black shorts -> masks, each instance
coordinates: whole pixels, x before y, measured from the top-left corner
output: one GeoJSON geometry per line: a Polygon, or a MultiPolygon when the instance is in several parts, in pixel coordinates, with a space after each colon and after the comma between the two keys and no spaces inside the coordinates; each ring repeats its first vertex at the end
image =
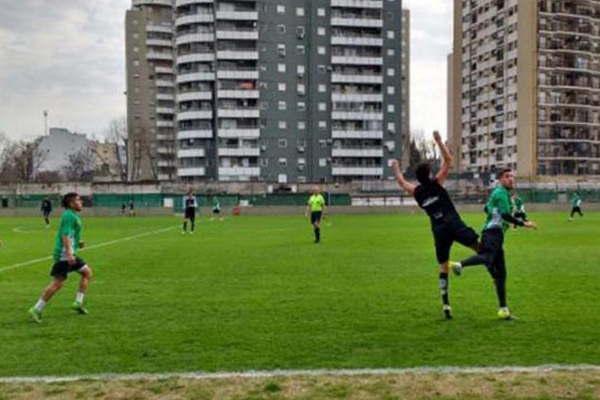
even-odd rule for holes
{"type": "Polygon", "coordinates": [[[66,261],[58,261],[53,265],[51,270],[50,275],[56,278],[66,279],[69,273],[81,270],[85,266],[87,265],[85,261],[79,257],[75,257],[75,262],[72,266],[66,261]]]}
{"type": "Polygon", "coordinates": [[[214,209],[212,210],[213,214],[220,214],[220,209],[214,209]]]}
{"type": "Polygon", "coordinates": [[[43,210],[43,216],[46,218],[50,216],[51,212],[52,211],[47,210],[43,210]]]}
{"type": "Polygon", "coordinates": [[[315,224],[316,222],[320,222],[322,217],[322,212],[320,211],[313,211],[315,212],[311,212],[311,214],[310,218],[311,224],[315,224]]]}
{"type": "Polygon", "coordinates": [[[184,218],[187,219],[195,219],[196,210],[192,207],[185,209],[184,218]]]}
{"type": "Polygon", "coordinates": [[[489,272],[494,276],[495,272],[505,270],[505,262],[503,246],[504,236],[504,231],[500,228],[494,228],[492,229],[484,230],[482,234],[481,246],[480,249],[479,254],[487,256],[486,266],[489,272]]]}
{"type": "Polygon", "coordinates": [[[439,264],[443,264],[449,260],[451,246],[455,241],[467,247],[472,247],[478,242],[478,234],[473,229],[469,227],[461,220],[453,220],[438,226],[436,226],[432,229],[433,233],[437,260],[439,264]]]}

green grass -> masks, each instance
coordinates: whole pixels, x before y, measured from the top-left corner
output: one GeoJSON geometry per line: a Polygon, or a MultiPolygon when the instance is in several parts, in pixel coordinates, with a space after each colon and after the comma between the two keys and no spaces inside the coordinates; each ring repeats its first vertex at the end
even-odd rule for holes
{"type": "MultiPolygon", "coordinates": [[[[491,281],[485,269],[475,267],[449,283],[455,319],[447,323],[441,319],[437,272],[428,221],[424,215],[332,216],[331,226],[323,226],[323,244],[313,245],[311,228],[303,217],[239,217],[220,222],[200,221],[197,234],[182,236],[178,229],[81,252],[96,274],[87,300],[91,315],[78,317],[69,308],[77,288],[76,274],[45,310],[42,326],[28,322],[26,313],[48,281],[49,261],[0,273],[0,376],[81,374],[111,372],[221,371],[225,370],[442,366],[534,365],[552,363],[600,364],[598,295],[600,291],[600,214],[590,214],[569,224],[564,214],[532,214],[540,225],[539,231],[510,231],[506,240],[509,304],[521,320],[508,322],[495,320],[496,300],[491,281]]],[[[0,250],[0,268],[48,255],[54,243],[54,229],[44,230],[40,218],[4,218],[0,220],[0,232],[4,245],[0,250]]],[[[84,218],[84,240],[91,245],[179,224],[179,218],[84,218]]],[[[477,228],[483,224],[482,214],[467,214],[464,219],[477,228]]],[[[465,257],[470,252],[456,245],[453,258],[465,257]]]]}

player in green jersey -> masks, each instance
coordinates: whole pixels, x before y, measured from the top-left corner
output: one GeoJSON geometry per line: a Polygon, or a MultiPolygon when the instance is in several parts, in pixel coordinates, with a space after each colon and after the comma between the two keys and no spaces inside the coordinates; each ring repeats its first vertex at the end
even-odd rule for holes
{"type": "Polygon", "coordinates": [[[310,212],[310,221],[312,226],[313,226],[315,238],[315,243],[320,243],[320,223],[322,218],[325,211],[325,200],[323,196],[320,191],[319,187],[315,186],[307,204],[307,208],[305,214],[307,217],[310,212]]]}
{"type": "Polygon", "coordinates": [[[511,319],[512,315],[507,305],[506,296],[506,278],[507,274],[503,247],[504,235],[510,224],[530,228],[536,228],[536,223],[514,218],[513,213],[513,206],[510,196],[510,191],[514,189],[515,181],[514,172],[510,169],[502,169],[499,174],[499,185],[492,191],[485,207],[487,218],[483,229],[480,249],[477,254],[458,263],[452,261],[451,266],[459,270],[465,267],[485,264],[494,281],[499,304],[498,318],[511,319]]]}
{"type": "Polygon", "coordinates": [[[570,214],[569,221],[572,221],[573,219],[574,214],[577,213],[583,218],[583,214],[581,208],[582,201],[581,197],[578,192],[575,192],[572,197],[571,201],[572,209],[570,214]]]}
{"type": "Polygon", "coordinates": [[[43,309],[56,292],[62,288],[70,272],[78,272],[81,276],[79,287],[75,301],[71,307],[80,314],[87,314],[88,312],[83,306],[84,297],[92,275],[92,270],[82,258],[78,257],[78,252],[83,246],[81,239],[82,221],[79,215],[83,207],[82,198],[76,193],[68,193],[63,197],[62,204],[65,209],[61,217],[56,237],[53,255],[54,261],[50,274],[53,278],[52,282],[46,287],[36,304],[28,310],[32,320],[40,324],[43,309]]]}

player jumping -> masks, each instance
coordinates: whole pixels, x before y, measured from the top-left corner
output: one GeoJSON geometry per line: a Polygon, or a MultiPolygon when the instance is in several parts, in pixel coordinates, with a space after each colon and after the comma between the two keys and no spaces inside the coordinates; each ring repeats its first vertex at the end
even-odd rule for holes
{"type": "Polygon", "coordinates": [[[83,259],[78,257],[78,250],[84,247],[81,239],[82,221],[79,215],[83,207],[82,198],[76,193],[67,193],[62,200],[62,204],[65,209],[61,217],[53,254],[54,262],[50,274],[53,278],[52,282],[46,287],[36,304],[29,309],[30,317],[37,323],[41,323],[43,309],[56,292],[62,288],[70,272],[78,272],[81,276],[79,287],[72,308],[80,314],[87,314],[88,312],[83,306],[84,297],[92,275],[92,270],[83,259]]]}
{"type": "Polygon", "coordinates": [[[502,319],[512,319],[512,315],[507,305],[506,296],[506,280],[507,274],[503,247],[504,235],[510,224],[528,228],[536,228],[536,224],[531,221],[524,221],[513,216],[513,207],[510,197],[510,191],[514,188],[515,180],[513,171],[509,168],[499,171],[499,185],[492,191],[485,207],[487,218],[483,230],[479,253],[458,263],[452,262],[452,267],[459,271],[466,267],[484,264],[493,279],[499,304],[498,317],[502,319]]]}
{"type": "Polygon", "coordinates": [[[187,194],[183,199],[184,213],[184,217],[182,230],[182,234],[185,234],[187,231],[187,223],[189,219],[191,227],[190,233],[193,234],[195,230],[195,220],[197,205],[197,201],[191,189],[190,189],[187,194]]]}
{"type": "Polygon", "coordinates": [[[311,195],[308,201],[305,216],[308,216],[310,212],[310,221],[314,231],[315,238],[314,243],[320,243],[321,236],[320,235],[320,223],[322,218],[325,211],[325,200],[320,191],[319,187],[315,186],[311,195]]]}
{"type": "MultiPolygon", "coordinates": [[[[419,184],[416,185],[407,181],[401,171],[398,161],[394,160],[391,165],[399,186],[415,198],[418,204],[429,216],[435,245],[436,255],[440,268],[439,278],[444,317],[451,320],[452,314],[449,299],[449,256],[452,245],[455,241],[476,251],[478,247],[478,236],[476,232],[465,224],[456,210],[443,184],[447,178],[452,164],[452,156],[440,136],[436,130],[433,134],[436,143],[442,152],[442,161],[441,168],[433,179],[430,166],[427,162],[417,167],[416,174],[419,184]]],[[[458,269],[453,271],[458,275],[462,272],[458,269]]]]}
{"type": "Polygon", "coordinates": [[[52,211],[52,204],[48,196],[45,197],[41,204],[41,209],[46,226],[46,228],[50,228],[50,222],[49,218],[52,211]]]}

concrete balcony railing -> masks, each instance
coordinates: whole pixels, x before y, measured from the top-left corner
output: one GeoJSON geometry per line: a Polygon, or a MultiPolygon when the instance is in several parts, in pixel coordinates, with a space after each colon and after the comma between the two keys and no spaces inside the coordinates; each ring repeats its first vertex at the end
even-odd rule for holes
{"type": "Polygon", "coordinates": [[[260,176],[260,167],[219,167],[218,171],[219,175],[224,176],[260,176]]]}
{"type": "Polygon", "coordinates": [[[172,34],[173,30],[171,25],[167,25],[147,25],[146,27],[146,31],[148,32],[152,32],[165,33],[172,34]]]}
{"type": "Polygon", "coordinates": [[[218,148],[218,154],[219,156],[250,157],[258,157],[260,154],[260,148],[218,148]]]}
{"type": "Polygon", "coordinates": [[[331,41],[331,45],[338,45],[361,46],[368,46],[379,47],[383,46],[383,39],[381,38],[356,37],[346,36],[332,36],[331,41]]]}
{"type": "Polygon", "coordinates": [[[260,110],[256,109],[218,109],[218,117],[223,118],[260,118],[260,110]]]}
{"type": "Polygon", "coordinates": [[[246,99],[259,99],[259,90],[219,90],[217,93],[218,98],[225,98],[246,99]]]}
{"type": "Polygon", "coordinates": [[[212,100],[213,96],[211,91],[193,91],[191,92],[187,92],[181,93],[180,91],[177,95],[177,102],[195,101],[202,100],[212,100]]]}
{"type": "Polygon", "coordinates": [[[331,0],[331,6],[334,7],[360,8],[368,8],[379,9],[383,8],[383,0],[331,0]]]}
{"type": "Polygon", "coordinates": [[[171,48],[173,44],[170,40],[158,39],[147,39],[145,44],[149,47],[166,47],[171,48]]]}
{"type": "Polygon", "coordinates": [[[206,111],[187,111],[179,112],[177,115],[177,121],[191,120],[212,119],[213,115],[213,111],[212,110],[208,110],[206,111]]]}
{"type": "Polygon", "coordinates": [[[374,57],[352,56],[337,56],[333,55],[331,59],[333,64],[356,65],[376,65],[380,66],[383,65],[383,57],[374,57]]]}
{"type": "Polygon", "coordinates": [[[332,93],[332,101],[335,102],[383,102],[383,94],[352,94],[332,93]]]}
{"type": "Polygon", "coordinates": [[[217,73],[217,79],[245,79],[254,80],[259,79],[259,72],[256,70],[218,70],[217,73]]]}
{"type": "Polygon", "coordinates": [[[175,101],[175,95],[173,94],[162,93],[158,93],[156,96],[157,101],[158,100],[169,101],[175,101]]]}
{"type": "Polygon", "coordinates": [[[142,5],[149,6],[172,6],[172,1],[170,0],[133,0],[132,4],[134,7],[137,6],[144,6],[142,5]]]}
{"type": "Polygon", "coordinates": [[[157,121],[156,124],[157,127],[173,128],[175,124],[174,123],[173,121],[157,121]]]}
{"type": "Polygon", "coordinates": [[[146,57],[149,60],[165,60],[172,61],[173,59],[173,54],[170,52],[158,52],[151,51],[147,52],[146,57]]]}
{"type": "Polygon", "coordinates": [[[341,157],[348,158],[352,157],[363,158],[379,158],[383,157],[383,148],[369,149],[362,149],[358,148],[354,149],[350,148],[337,148],[332,150],[332,157],[341,157]]]}
{"type": "Polygon", "coordinates": [[[368,111],[332,111],[332,119],[335,120],[383,120],[383,112],[377,111],[370,112],[368,111]]]}
{"type": "Polygon", "coordinates": [[[172,67],[155,67],[155,73],[166,74],[174,74],[174,71],[172,67]]]}
{"type": "Polygon", "coordinates": [[[332,175],[337,176],[383,176],[383,168],[379,167],[341,167],[332,167],[332,175]]]}
{"type": "Polygon", "coordinates": [[[173,114],[175,113],[175,109],[170,107],[157,107],[156,109],[156,113],[159,114],[173,114]]]}
{"type": "Polygon", "coordinates": [[[333,73],[330,80],[334,83],[362,83],[383,84],[383,75],[379,74],[375,75],[356,73],[358,74],[349,74],[333,73]]]}
{"type": "Polygon", "coordinates": [[[258,40],[259,35],[257,30],[252,30],[248,31],[242,30],[227,30],[218,30],[216,34],[217,39],[234,40],[258,40]]]}
{"type": "Polygon", "coordinates": [[[215,38],[214,33],[189,33],[191,34],[186,34],[178,36],[175,40],[175,43],[177,46],[185,44],[193,43],[214,42],[215,38]]]}
{"type": "Polygon", "coordinates": [[[212,23],[214,22],[214,17],[212,13],[208,13],[204,14],[194,14],[176,17],[175,24],[177,26],[193,24],[212,23]]]}
{"type": "Polygon", "coordinates": [[[217,11],[216,15],[217,19],[224,20],[243,20],[258,21],[258,12],[254,11],[217,11]]]}
{"type": "Polygon", "coordinates": [[[243,60],[258,60],[259,56],[258,51],[254,50],[221,50],[217,52],[217,59],[243,60]]]}
{"type": "Polygon", "coordinates": [[[177,64],[193,63],[198,62],[211,62],[215,60],[215,53],[195,53],[182,55],[177,56],[176,60],[177,64]]]}
{"type": "Polygon", "coordinates": [[[204,167],[189,167],[185,168],[179,168],[176,174],[180,177],[188,177],[201,176],[205,176],[206,172],[204,167]]]}
{"type": "Polygon", "coordinates": [[[332,138],[335,139],[382,139],[384,135],[382,130],[377,131],[363,130],[337,130],[333,129],[332,132],[332,138]]]}
{"type": "Polygon", "coordinates": [[[177,140],[196,139],[209,139],[213,137],[213,131],[210,129],[200,129],[196,130],[180,130],[177,134],[177,140]]]}
{"type": "Polygon", "coordinates": [[[175,2],[175,6],[178,7],[189,5],[202,4],[211,4],[215,1],[213,0],[176,0],[175,2]]]}
{"type": "Polygon", "coordinates": [[[252,139],[260,137],[260,129],[256,128],[252,129],[234,128],[218,128],[218,137],[223,138],[237,138],[252,139]]]}
{"type": "Polygon", "coordinates": [[[177,152],[177,158],[204,158],[206,154],[204,148],[195,148],[193,149],[179,149],[177,152]]]}
{"type": "Polygon", "coordinates": [[[331,20],[331,26],[361,27],[366,27],[383,28],[383,19],[365,18],[339,17],[332,17],[331,20]]]}
{"type": "Polygon", "coordinates": [[[198,81],[214,81],[215,77],[214,72],[193,72],[195,73],[181,74],[177,75],[177,83],[182,83],[198,81]]]}

